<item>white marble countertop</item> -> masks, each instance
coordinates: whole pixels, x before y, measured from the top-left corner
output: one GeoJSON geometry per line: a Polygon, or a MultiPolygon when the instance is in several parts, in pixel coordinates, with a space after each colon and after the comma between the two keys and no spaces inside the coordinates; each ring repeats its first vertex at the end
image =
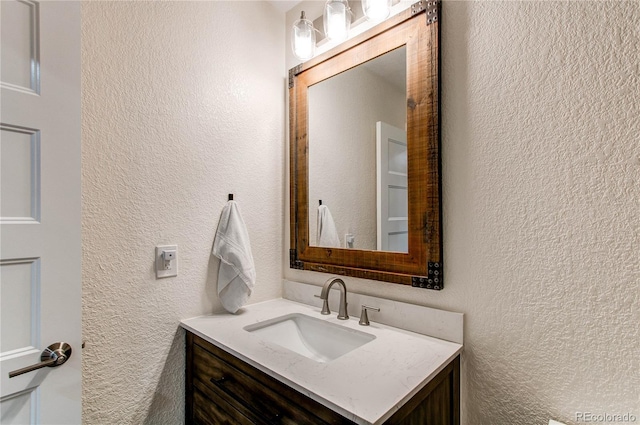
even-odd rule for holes
{"type": "Polygon", "coordinates": [[[372,322],[368,327],[359,326],[357,317],[339,321],[334,313],[322,316],[318,308],[283,299],[276,299],[244,307],[235,315],[223,313],[183,320],[181,326],[262,371],[359,424],[379,424],[385,421],[455,358],[462,351],[462,345],[372,322]],[[243,329],[247,325],[292,313],[299,313],[357,330],[375,335],[376,339],[328,363],[320,363],[269,342],[243,329]]]}

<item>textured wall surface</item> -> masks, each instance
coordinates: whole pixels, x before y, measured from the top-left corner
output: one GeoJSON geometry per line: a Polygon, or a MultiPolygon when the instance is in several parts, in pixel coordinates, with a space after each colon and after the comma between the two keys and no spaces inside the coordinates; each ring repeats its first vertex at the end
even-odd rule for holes
{"type": "MultiPolygon", "coordinates": [[[[640,421],[640,299],[640,25],[640,2],[445,2],[442,23],[442,82],[444,249],[446,286],[442,293],[365,280],[345,279],[351,291],[466,313],[462,377],[463,423],[468,425],[547,424],[549,418],[577,424],[576,412],[635,414],[640,421]]],[[[285,269],[285,278],[316,284],[324,282],[330,275],[285,269]]],[[[287,22],[294,20],[299,8],[287,14],[287,22]]],[[[296,64],[288,53],[287,66],[296,64]]]]}
{"type": "Polygon", "coordinates": [[[360,66],[310,87],[308,96],[309,100],[309,237],[310,245],[317,246],[317,211],[319,198],[331,209],[342,248],[345,244],[344,235],[351,232],[355,237],[355,248],[375,250],[377,246],[376,185],[376,121],[384,121],[404,130],[406,121],[405,94],[383,78],[360,66]]]}
{"type": "Polygon", "coordinates": [[[93,2],[82,4],[83,115],[82,124],[83,198],[83,332],[87,344],[83,354],[83,417],[86,424],[179,424],[184,419],[184,338],[178,326],[179,320],[220,309],[215,289],[218,263],[210,255],[214,233],[228,193],[234,193],[243,213],[253,247],[258,280],[251,302],[279,297],[282,291],[284,126],[284,17],[265,2],[93,2]],[[156,281],[153,268],[155,245],[178,244],[179,276],[156,281]]]}

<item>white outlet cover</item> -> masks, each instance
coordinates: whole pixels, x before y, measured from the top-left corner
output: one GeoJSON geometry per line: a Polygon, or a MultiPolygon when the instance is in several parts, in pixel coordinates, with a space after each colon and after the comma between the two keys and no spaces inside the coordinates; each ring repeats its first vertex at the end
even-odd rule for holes
{"type": "Polygon", "coordinates": [[[178,272],[178,260],[179,258],[177,245],[167,245],[163,246],[157,246],[155,252],[156,259],[155,260],[155,265],[156,277],[157,279],[169,277],[177,276],[178,272]],[[171,268],[167,270],[165,267],[165,262],[162,253],[166,250],[175,250],[176,254],[175,259],[171,261],[171,268]]]}

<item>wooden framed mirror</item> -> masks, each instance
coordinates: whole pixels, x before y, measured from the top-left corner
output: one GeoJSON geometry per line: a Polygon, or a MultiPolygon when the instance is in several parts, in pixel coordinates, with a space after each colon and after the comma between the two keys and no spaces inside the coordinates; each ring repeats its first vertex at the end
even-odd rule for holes
{"type": "Polygon", "coordinates": [[[295,268],[390,282],[437,290],[443,289],[439,86],[439,2],[421,1],[368,31],[317,57],[289,70],[291,232],[290,267],[295,268]],[[333,213],[330,223],[325,222],[329,211],[333,213]]]}

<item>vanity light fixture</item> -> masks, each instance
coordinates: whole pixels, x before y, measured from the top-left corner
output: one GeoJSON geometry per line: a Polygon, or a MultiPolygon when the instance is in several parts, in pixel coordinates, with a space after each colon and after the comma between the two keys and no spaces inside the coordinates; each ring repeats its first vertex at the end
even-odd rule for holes
{"type": "Polygon", "coordinates": [[[305,17],[305,12],[302,10],[300,19],[294,23],[293,27],[291,41],[292,39],[292,48],[295,56],[302,61],[310,59],[315,55],[316,39],[315,29],[312,22],[305,17]]]}
{"type": "Polygon", "coordinates": [[[389,16],[391,8],[391,0],[362,0],[361,2],[364,15],[366,16],[368,20],[375,22],[381,21],[385,19],[389,16]]]}
{"type": "Polygon", "coordinates": [[[330,40],[336,42],[340,42],[347,39],[351,23],[351,12],[347,0],[327,0],[324,9],[323,22],[326,36],[330,40]]]}

